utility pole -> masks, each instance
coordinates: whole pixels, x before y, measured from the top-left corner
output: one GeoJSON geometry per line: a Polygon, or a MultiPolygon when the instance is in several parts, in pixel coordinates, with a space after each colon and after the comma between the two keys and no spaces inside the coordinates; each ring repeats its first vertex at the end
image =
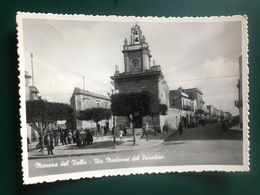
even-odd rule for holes
{"type": "Polygon", "coordinates": [[[33,54],[31,52],[30,56],[31,58],[31,62],[32,76],[32,86],[34,86],[34,77],[33,64],[33,54]]]}
{"type": "Polygon", "coordinates": [[[85,77],[83,77],[83,89],[85,92],[85,77]]]}

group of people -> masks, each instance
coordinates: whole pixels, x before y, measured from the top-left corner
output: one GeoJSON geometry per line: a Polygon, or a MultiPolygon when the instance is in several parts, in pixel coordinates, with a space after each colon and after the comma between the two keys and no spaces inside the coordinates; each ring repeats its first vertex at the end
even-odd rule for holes
{"type": "Polygon", "coordinates": [[[90,130],[90,129],[84,129],[79,130],[78,132],[78,129],[75,133],[73,137],[73,142],[77,144],[75,145],[80,148],[81,148],[87,145],[92,145],[93,143],[93,134],[90,130]]]}
{"type": "Polygon", "coordinates": [[[40,152],[43,152],[44,145],[46,148],[49,156],[50,155],[54,155],[53,151],[55,147],[59,145],[60,142],[63,145],[71,144],[75,143],[80,148],[85,146],[86,145],[92,145],[93,143],[93,132],[92,132],[88,129],[82,130],[84,129],[78,130],[70,130],[58,128],[58,129],[47,130],[44,136],[40,136],[39,138],[39,142],[36,147],[36,148],[40,149],[40,152]]]}

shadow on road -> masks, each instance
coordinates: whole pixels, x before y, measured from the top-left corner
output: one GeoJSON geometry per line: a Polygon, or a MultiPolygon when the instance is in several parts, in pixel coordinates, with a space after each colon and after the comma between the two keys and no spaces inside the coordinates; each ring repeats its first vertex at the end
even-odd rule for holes
{"type": "MultiPolygon", "coordinates": [[[[109,148],[113,147],[113,142],[110,140],[103,140],[105,141],[100,141],[97,143],[93,142],[93,145],[87,145],[83,147],[80,148],[75,145],[77,144],[66,145],[66,147],[64,147],[60,150],[79,150],[92,149],[105,148],[109,148]]],[[[116,141],[116,145],[120,145],[124,143],[123,141],[116,141]]],[[[57,150],[59,149],[57,146],[57,150]]]]}
{"type": "Polygon", "coordinates": [[[185,142],[164,142],[163,145],[180,145],[185,144],[185,142]]]}
{"type": "MultiPolygon", "coordinates": [[[[220,124],[216,124],[214,125],[210,125],[203,127],[194,128],[190,129],[184,129],[183,132],[182,140],[243,140],[243,132],[241,131],[226,130],[224,131],[222,130],[220,124]]],[[[179,132],[176,132],[165,141],[179,141],[180,139],[180,137],[179,132]]]]}

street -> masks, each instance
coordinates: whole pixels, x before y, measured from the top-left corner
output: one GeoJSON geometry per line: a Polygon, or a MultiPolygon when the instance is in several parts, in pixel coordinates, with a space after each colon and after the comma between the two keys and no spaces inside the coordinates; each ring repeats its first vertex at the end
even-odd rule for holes
{"type": "Polygon", "coordinates": [[[30,177],[57,174],[78,172],[96,170],[122,168],[136,167],[155,166],[184,165],[242,165],[243,159],[242,132],[234,131],[230,131],[222,132],[220,123],[197,128],[184,130],[182,139],[177,132],[160,145],[138,150],[127,151],[105,154],[87,155],[83,156],[63,157],[36,159],[29,160],[29,173],[30,177]]]}

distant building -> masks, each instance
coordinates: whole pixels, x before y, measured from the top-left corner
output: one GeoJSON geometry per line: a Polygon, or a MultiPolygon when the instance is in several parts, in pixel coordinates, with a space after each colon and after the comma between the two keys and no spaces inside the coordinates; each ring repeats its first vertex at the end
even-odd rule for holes
{"type": "Polygon", "coordinates": [[[171,90],[169,91],[170,107],[176,108],[178,109],[190,111],[194,111],[195,110],[194,106],[195,106],[193,98],[189,97],[184,91],[186,91],[180,87],[178,90],[171,90]]]}
{"type": "Polygon", "coordinates": [[[242,56],[240,56],[239,59],[239,77],[237,86],[238,90],[238,100],[235,101],[235,105],[239,110],[240,126],[242,129],[243,125],[243,97],[242,82],[242,56]]]}
{"type": "MultiPolygon", "coordinates": [[[[104,95],[99,94],[86,91],[76,87],[73,92],[70,102],[71,106],[77,111],[94,108],[98,108],[98,107],[110,109],[111,102],[109,97],[104,95]]],[[[89,128],[93,128],[96,127],[96,123],[89,121],[83,121],[75,119],[73,122],[73,129],[89,128]]],[[[111,120],[103,120],[99,122],[100,127],[101,126],[105,126],[109,127],[112,125],[111,120]]]]}
{"type": "Polygon", "coordinates": [[[221,120],[225,119],[224,118],[224,114],[223,110],[218,110],[217,113],[218,118],[221,120]]]}
{"type": "Polygon", "coordinates": [[[216,119],[217,118],[218,110],[212,105],[208,105],[205,107],[207,107],[209,114],[210,119],[216,119]]]}
{"type": "Polygon", "coordinates": [[[38,96],[39,92],[37,88],[34,86],[29,86],[29,100],[36,100],[40,99],[40,96],[38,96]]]}
{"type": "Polygon", "coordinates": [[[185,89],[185,93],[189,95],[188,96],[196,101],[196,105],[198,107],[194,109],[198,110],[197,109],[205,110],[205,102],[203,100],[203,94],[201,90],[197,88],[191,88],[189,89],[185,89]]]}
{"type": "Polygon", "coordinates": [[[232,114],[229,112],[223,112],[223,116],[225,121],[231,121],[232,117],[232,114]]]}
{"type": "Polygon", "coordinates": [[[35,100],[40,99],[40,96],[38,96],[39,92],[37,88],[34,86],[30,86],[31,76],[28,75],[28,71],[25,71],[25,85],[26,97],[26,101],[31,100],[35,100]]]}

